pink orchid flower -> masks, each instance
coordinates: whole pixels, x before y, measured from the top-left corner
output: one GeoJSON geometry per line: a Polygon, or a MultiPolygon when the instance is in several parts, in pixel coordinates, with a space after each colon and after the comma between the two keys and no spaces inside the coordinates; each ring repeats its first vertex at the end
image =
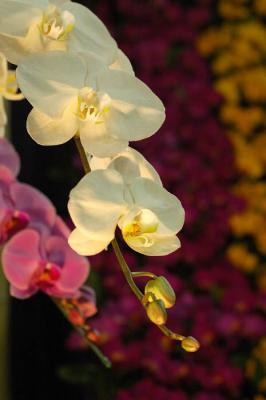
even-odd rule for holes
{"type": "Polygon", "coordinates": [[[40,290],[51,296],[68,298],[78,296],[80,288],[86,280],[89,272],[89,266],[86,259],[76,254],[69,246],[67,242],[64,238],[57,236],[46,237],[41,235],[37,230],[29,229],[25,229],[18,233],[5,245],[2,256],[3,270],[5,275],[11,286],[10,292],[13,296],[21,299],[29,297],[40,290]]]}
{"type": "Polygon", "coordinates": [[[26,184],[20,183],[14,180],[7,181],[8,176],[7,171],[2,172],[6,179],[1,181],[1,167],[0,169],[0,244],[4,243],[15,234],[26,227],[34,228],[43,233],[48,233],[54,225],[56,216],[54,207],[48,198],[38,190],[26,184]]]}
{"type": "Polygon", "coordinates": [[[18,155],[10,143],[4,139],[0,139],[0,245],[4,243],[15,234],[26,227],[34,228],[44,233],[48,233],[54,224],[56,216],[54,207],[47,197],[37,190],[29,185],[17,182],[15,178],[19,171],[20,167],[20,163],[18,155]]]}

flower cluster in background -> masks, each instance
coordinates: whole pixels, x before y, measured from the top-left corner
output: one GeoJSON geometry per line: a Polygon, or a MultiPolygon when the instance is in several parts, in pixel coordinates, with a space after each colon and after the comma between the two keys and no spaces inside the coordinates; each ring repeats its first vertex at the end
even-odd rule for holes
{"type": "MultiPolygon", "coordinates": [[[[227,250],[228,258],[237,269],[247,274],[247,278],[253,283],[253,289],[257,294],[257,308],[262,314],[266,309],[266,271],[265,267],[266,243],[266,189],[265,178],[266,156],[266,110],[265,106],[266,96],[266,70],[265,57],[266,45],[265,41],[266,31],[264,20],[266,13],[266,1],[241,2],[241,8],[238,1],[229,2],[220,0],[218,7],[218,14],[221,19],[218,25],[210,28],[199,38],[198,47],[202,54],[209,58],[215,79],[214,85],[223,98],[223,102],[220,109],[220,119],[226,127],[227,134],[234,148],[236,164],[240,172],[239,178],[233,186],[233,191],[247,203],[245,209],[232,215],[230,219],[230,224],[234,238],[227,250]]],[[[266,390],[265,374],[266,370],[265,338],[256,344],[251,356],[246,365],[248,378],[255,379],[259,393],[258,400],[263,399],[262,395],[266,390]]]]}
{"type": "MultiPolygon", "coordinates": [[[[169,327],[197,337],[201,344],[201,350],[192,356],[176,349],[175,345],[149,325],[125,284],[112,255],[108,253],[92,258],[101,306],[101,312],[92,325],[101,331],[100,340],[101,346],[114,363],[114,369],[108,382],[108,390],[116,400],[127,400],[134,397],[179,400],[196,400],[263,399],[263,365],[265,361],[265,342],[262,337],[266,331],[264,316],[265,306],[265,275],[261,261],[259,269],[248,265],[264,259],[255,251],[252,242],[240,239],[247,224],[258,235],[258,219],[263,222],[263,216],[259,208],[263,208],[263,183],[252,186],[253,178],[263,177],[263,156],[256,155],[254,164],[246,156],[256,148],[263,153],[263,144],[255,144],[251,128],[263,130],[262,123],[264,116],[259,98],[263,95],[263,72],[260,59],[248,54],[248,47],[260,53],[260,46],[265,46],[261,37],[263,26],[255,16],[245,24],[239,24],[239,18],[249,19],[245,2],[198,0],[190,4],[168,0],[138,3],[132,0],[109,2],[102,0],[98,2],[97,13],[107,22],[142,80],[146,83],[163,99],[167,112],[166,122],[160,132],[152,141],[137,143],[137,147],[157,169],[165,187],[180,198],[186,212],[185,226],[181,235],[182,250],[165,258],[145,259],[127,252],[126,259],[133,270],[150,270],[158,275],[163,272],[176,291],[177,303],[169,313],[169,327]],[[224,115],[234,115],[238,124],[231,136],[226,134],[224,115]],[[248,114],[238,98],[253,90],[248,114]],[[225,50],[234,45],[252,63],[253,69],[247,67],[234,48],[225,50]],[[242,181],[240,170],[249,171],[249,180],[242,181]],[[217,78],[214,86],[210,64],[217,78]],[[238,227],[238,240],[231,241],[238,227]],[[211,64],[201,56],[212,56],[211,64]],[[258,271],[252,275],[244,274],[247,270],[258,271]],[[206,25],[215,25],[206,32],[206,25]],[[259,163],[259,175],[254,170],[259,163]],[[243,192],[250,193],[249,200],[243,192]],[[239,150],[243,156],[241,165],[239,150]],[[233,80],[234,75],[238,70],[238,76],[233,80]],[[218,33],[225,31],[226,37],[218,33]],[[250,203],[254,207],[251,215],[250,203]],[[236,37],[236,44],[230,35],[236,37]]],[[[263,2],[255,1],[253,10],[263,13],[263,2]]],[[[71,347],[82,348],[78,339],[72,338],[71,347]]],[[[96,381],[95,386],[99,399],[105,398],[101,388],[101,395],[96,381]]]]}

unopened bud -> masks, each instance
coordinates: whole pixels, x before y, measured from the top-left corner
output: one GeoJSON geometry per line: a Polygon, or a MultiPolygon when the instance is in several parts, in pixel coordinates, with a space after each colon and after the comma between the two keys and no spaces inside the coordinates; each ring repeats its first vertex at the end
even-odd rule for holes
{"type": "Polygon", "coordinates": [[[191,336],[188,336],[182,340],[181,345],[184,350],[188,352],[195,352],[200,348],[200,344],[199,343],[196,339],[191,336]]]}
{"type": "Polygon", "coordinates": [[[162,276],[161,276],[147,282],[146,286],[145,287],[145,294],[150,293],[152,293],[158,300],[162,300],[164,304],[165,308],[170,308],[175,304],[176,298],[175,292],[170,284],[167,280],[167,279],[162,276]]]}
{"type": "Polygon", "coordinates": [[[149,318],[153,323],[157,325],[161,325],[165,324],[167,319],[167,315],[164,304],[161,300],[155,300],[150,303],[147,304],[146,309],[147,314],[149,318]]]}

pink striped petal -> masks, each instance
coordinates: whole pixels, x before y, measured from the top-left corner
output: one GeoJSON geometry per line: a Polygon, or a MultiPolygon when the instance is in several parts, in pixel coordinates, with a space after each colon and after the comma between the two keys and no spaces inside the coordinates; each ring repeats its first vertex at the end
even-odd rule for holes
{"type": "Polygon", "coordinates": [[[54,236],[47,239],[45,244],[47,253],[47,257],[49,261],[57,263],[61,263],[62,272],[60,277],[56,283],[55,281],[55,287],[57,290],[57,296],[59,292],[66,293],[72,293],[76,291],[83,285],[87,278],[89,271],[89,266],[88,262],[85,257],[80,256],[71,249],[68,244],[65,240],[59,237],[54,236]]]}
{"type": "Polygon", "coordinates": [[[18,290],[25,291],[32,287],[32,279],[39,269],[40,261],[39,246],[40,236],[37,232],[30,229],[26,229],[14,235],[4,247],[2,255],[3,271],[8,281],[18,290]]]}
{"type": "Polygon", "coordinates": [[[38,290],[36,287],[32,288],[30,288],[27,290],[20,290],[15,287],[12,284],[10,287],[10,295],[17,298],[23,300],[21,299],[26,299],[30,297],[35,294],[38,290]]]}
{"type": "Polygon", "coordinates": [[[55,208],[47,197],[38,190],[26,184],[15,182],[10,188],[10,193],[13,200],[15,204],[16,209],[24,211],[28,213],[30,217],[30,227],[36,229],[42,233],[49,231],[55,222],[56,216],[55,208]]]}

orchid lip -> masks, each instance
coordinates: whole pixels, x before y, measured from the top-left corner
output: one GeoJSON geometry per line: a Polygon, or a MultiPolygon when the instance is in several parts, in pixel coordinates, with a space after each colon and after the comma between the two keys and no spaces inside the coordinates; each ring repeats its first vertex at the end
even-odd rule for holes
{"type": "Polygon", "coordinates": [[[35,284],[36,285],[41,289],[47,289],[53,287],[54,284],[60,279],[61,275],[61,268],[56,264],[48,262],[42,261],[39,263],[39,267],[38,272],[34,274],[33,280],[35,284]]]}

